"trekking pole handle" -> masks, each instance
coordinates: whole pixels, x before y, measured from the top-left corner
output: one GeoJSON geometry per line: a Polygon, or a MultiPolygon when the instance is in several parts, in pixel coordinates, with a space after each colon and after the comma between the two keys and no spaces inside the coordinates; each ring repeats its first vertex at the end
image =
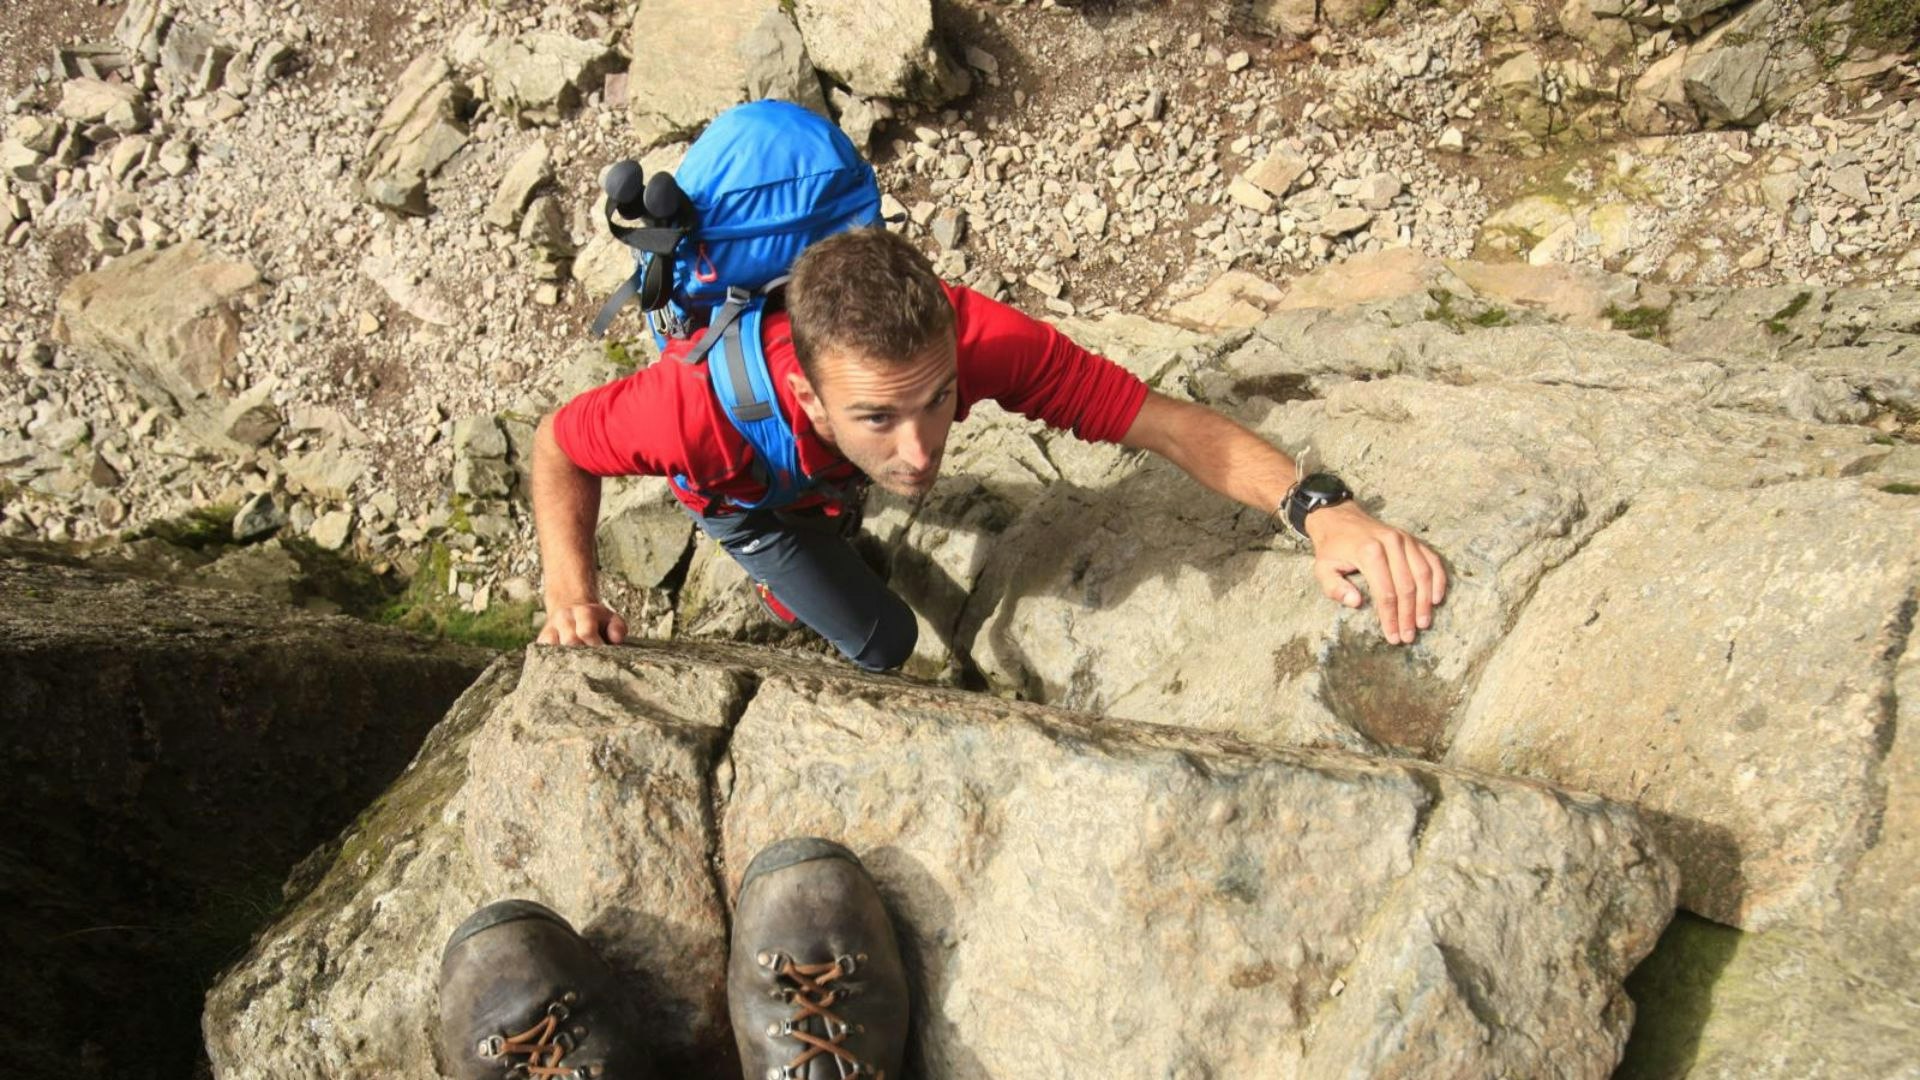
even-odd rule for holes
{"type": "Polygon", "coordinates": [[[644,180],[643,170],[637,162],[629,159],[620,161],[609,167],[602,177],[602,186],[608,197],[611,205],[623,218],[630,220],[638,219],[644,214],[646,199],[649,189],[644,180]]]}

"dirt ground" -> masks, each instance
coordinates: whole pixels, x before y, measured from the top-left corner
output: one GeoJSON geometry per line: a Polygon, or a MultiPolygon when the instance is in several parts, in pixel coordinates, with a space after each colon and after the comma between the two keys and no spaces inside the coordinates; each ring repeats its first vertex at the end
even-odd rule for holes
{"type": "Polygon", "coordinates": [[[109,35],[124,5],[106,0],[6,0],[0,15],[0,85],[10,97],[30,82],[36,68],[52,66],[56,47],[73,41],[103,38],[109,35]]]}

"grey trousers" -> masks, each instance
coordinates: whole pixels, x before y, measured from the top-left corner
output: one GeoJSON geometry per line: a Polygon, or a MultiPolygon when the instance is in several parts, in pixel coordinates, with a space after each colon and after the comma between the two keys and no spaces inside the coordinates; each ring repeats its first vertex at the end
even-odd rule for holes
{"type": "Polygon", "coordinates": [[[873,672],[899,667],[912,655],[917,639],[917,624],[911,608],[875,574],[840,532],[840,519],[770,510],[708,516],[692,514],[702,531],[717,541],[756,580],[766,585],[778,600],[855,664],[873,672]]]}

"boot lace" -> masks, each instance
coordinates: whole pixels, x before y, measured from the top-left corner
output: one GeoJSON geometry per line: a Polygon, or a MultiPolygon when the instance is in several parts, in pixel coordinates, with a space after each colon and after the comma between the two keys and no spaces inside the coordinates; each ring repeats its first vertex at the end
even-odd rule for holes
{"type": "Polygon", "coordinates": [[[495,1035],[482,1039],[477,1048],[479,1055],[489,1059],[523,1057],[527,1060],[513,1063],[508,1069],[508,1076],[533,1080],[589,1080],[599,1075],[599,1070],[591,1065],[563,1065],[563,1060],[576,1046],[575,1040],[585,1035],[585,1028],[577,1026],[566,1030],[562,1026],[570,1015],[570,1007],[578,1003],[578,995],[569,990],[547,1006],[538,1022],[523,1032],[513,1036],[495,1035]]]}
{"type": "Polygon", "coordinates": [[[789,1037],[803,1044],[802,1051],[785,1065],[769,1069],[765,1080],[798,1080],[813,1059],[830,1056],[842,1080],[857,1077],[887,1080],[884,1073],[855,1055],[844,1043],[850,1034],[864,1031],[863,1025],[851,1024],[833,1011],[834,1005],[854,995],[852,987],[835,984],[853,974],[866,955],[842,956],[829,963],[801,964],[784,953],[769,951],[758,954],[757,961],[789,985],[778,986],[772,994],[797,1006],[794,1016],[768,1027],[768,1037],[789,1037]],[[821,1033],[811,1030],[816,1019],[821,1033]]]}

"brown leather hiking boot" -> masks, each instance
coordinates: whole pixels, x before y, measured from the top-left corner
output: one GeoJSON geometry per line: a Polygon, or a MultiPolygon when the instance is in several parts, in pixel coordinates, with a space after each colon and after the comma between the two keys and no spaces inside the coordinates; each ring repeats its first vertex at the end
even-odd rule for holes
{"type": "Polygon", "coordinates": [[[815,838],[795,838],[773,844],[753,859],[743,880],[735,915],[728,980],[730,1014],[746,1080],[842,1080],[849,1077],[902,1080],[909,1008],[905,976],[892,926],[877,890],[857,858],[841,845],[815,838]]]}
{"type": "Polygon", "coordinates": [[[560,915],[533,901],[505,900],[482,907],[454,932],[443,953],[439,984],[441,1067],[458,1080],[647,1080],[652,1076],[637,1016],[610,968],[560,915]]]}

